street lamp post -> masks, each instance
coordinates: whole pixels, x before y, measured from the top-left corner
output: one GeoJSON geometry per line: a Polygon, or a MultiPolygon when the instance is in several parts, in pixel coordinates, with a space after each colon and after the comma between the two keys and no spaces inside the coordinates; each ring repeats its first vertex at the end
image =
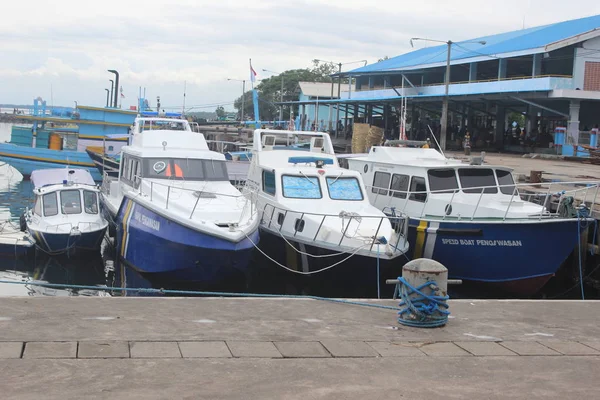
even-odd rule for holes
{"type": "Polygon", "coordinates": [[[107,104],[107,107],[112,106],[113,98],[113,92],[114,84],[114,80],[110,79],[109,81],[111,82],[110,97],[110,104],[111,105],[107,104]]]}
{"type": "MultiPolygon", "coordinates": [[[[448,118],[449,89],[450,79],[450,72],[451,50],[453,42],[451,40],[445,41],[422,38],[411,38],[410,41],[411,47],[413,47],[413,41],[427,41],[441,43],[445,43],[447,46],[447,58],[445,76],[444,84],[445,86],[445,94],[443,99],[441,123],[440,142],[439,144],[442,151],[446,150],[448,118]]],[[[467,41],[462,43],[478,43],[482,45],[486,45],[486,41],[474,41],[476,42],[467,41]]]]}
{"type": "MultiPolygon", "coordinates": [[[[357,63],[364,63],[366,66],[367,60],[358,60],[360,61],[355,61],[343,63],[337,63],[338,67],[338,92],[337,96],[339,101],[341,98],[341,73],[342,65],[352,64],[357,63]]],[[[340,107],[340,103],[338,102],[336,109],[335,134],[336,139],[338,135],[338,126],[340,107]]],[[[333,99],[334,91],[334,81],[332,78],[331,95],[331,99],[333,99]]],[[[334,62],[325,60],[316,59],[313,61],[327,62],[325,63],[335,64],[334,62]]],[[[331,107],[330,110],[329,120],[330,124],[329,129],[332,130],[331,121],[331,107]]]]}
{"type": "MultiPolygon", "coordinates": [[[[283,74],[278,74],[281,78],[280,100],[279,120],[280,122],[283,121],[283,102],[284,82],[284,78],[283,74]]],[[[268,72],[272,73],[277,74],[276,72],[265,69],[262,69],[263,72],[268,72]]]]}
{"type": "Polygon", "coordinates": [[[243,126],[244,124],[244,117],[245,97],[245,80],[233,79],[229,78],[226,80],[231,81],[235,81],[242,82],[242,93],[241,104],[240,121],[243,126]]]}
{"type": "Polygon", "coordinates": [[[113,107],[117,109],[118,101],[119,75],[118,71],[112,69],[107,71],[115,74],[114,91],[114,102],[113,107]]]}
{"type": "Polygon", "coordinates": [[[109,97],[110,99],[109,94],[110,93],[109,89],[105,88],[106,92],[106,106],[108,109],[109,103],[109,97]]]}

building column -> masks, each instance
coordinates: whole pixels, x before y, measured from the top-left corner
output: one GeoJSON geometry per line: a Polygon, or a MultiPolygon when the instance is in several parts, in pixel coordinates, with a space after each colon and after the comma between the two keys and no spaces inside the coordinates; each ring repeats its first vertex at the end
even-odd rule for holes
{"type": "Polygon", "coordinates": [[[373,76],[369,76],[368,81],[369,89],[373,89],[374,87],[375,81],[374,83],[374,78],[373,76]]]}
{"type": "Polygon", "coordinates": [[[543,54],[534,54],[533,57],[532,73],[532,77],[540,76],[541,74],[541,70],[542,64],[543,54]]]}
{"type": "Polygon", "coordinates": [[[503,79],[505,79],[507,75],[507,59],[501,59],[499,60],[498,75],[498,80],[503,79]]]}
{"type": "Polygon", "coordinates": [[[472,136],[474,132],[473,131],[474,126],[473,125],[473,110],[469,103],[467,106],[467,113],[466,124],[467,130],[472,136]]]}
{"type": "Polygon", "coordinates": [[[385,76],[384,79],[384,89],[388,89],[386,88],[391,87],[391,80],[390,76],[385,76]]]}
{"type": "Polygon", "coordinates": [[[530,105],[527,106],[526,125],[526,134],[530,136],[530,132],[532,132],[532,129],[536,128],[536,124],[537,114],[538,110],[537,107],[530,105]]]}
{"type": "Polygon", "coordinates": [[[303,131],[305,130],[306,116],[306,105],[304,104],[302,104],[302,109],[300,119],[300,125],[301,129],[299,130],[303,131]]]}
{"type": "Polygon", "coordinates": [[[367,116],[366,120],[368,124],[371,124],[372,122],[373,111],[373,107],[370,103],[368,106],[367,104],[367,116]]]}
{"type": "Polygon", "coordinates": [[[494,137],[494,141],[497,148],[502,148],[503,144],[505,128],[506,112],[505,107],[497,104],[496,109],[496,124],[494,137]]]}
{"type": "Polygon", "coordinates": [[[356,77],[355,82],[355,91],[357,91],[361,90],[361,77],[359,76],[360,77],[356,77]]]}
{"type": "Polygon", "coordinates": [[[475,82],[477,79],[477,63],[470,63],[469,66],[469,82],[475,82]]]}
{"type": "MultiPolygon", "coordinates": [[[[578,142],[579,134],[580,128],[579,130],[580,120],[579,116],[580,110],[580,100],[571,100],[569,107],[569,119],[567,129],[567,136],[572,139],[572,144],[577,144],[578,142]]],[[[568,140],[567,139],[567,144],[571,144],[568,140]]]]}

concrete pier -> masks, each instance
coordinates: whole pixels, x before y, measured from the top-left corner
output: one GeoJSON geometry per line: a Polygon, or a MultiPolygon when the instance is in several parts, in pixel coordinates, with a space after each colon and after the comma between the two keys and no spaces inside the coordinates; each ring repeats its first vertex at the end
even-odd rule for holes
{"type": "MultiPolygon", "coordinates": [[[[420,329],[398,326],[395,311],[310,300],[278,299],[152,298],[41,298],[3,298],[0,304],[0,378],[3,398],[18,399],[80,398],[335,399],[461,398],[478,399],[551,399],[599,398],[600,338],[600,301],[502,301],[462,300],[450,302],[451,317],[446,328],[420,329]]],[[[371,302],[376,304],[395,305],[392,301],[371,302]]]]}

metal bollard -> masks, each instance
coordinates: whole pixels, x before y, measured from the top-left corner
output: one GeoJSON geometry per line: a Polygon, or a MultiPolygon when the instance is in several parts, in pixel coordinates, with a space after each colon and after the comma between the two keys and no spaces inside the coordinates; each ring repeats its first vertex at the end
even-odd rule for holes
{"type": "MultiPolygon", "coordinates": [[[[437,327],[445,325],[449,314],[447,300],[448,271],[443,265],[434,260],[421,258],[422,259],[413,260],[404,265],[402,278],[397,281],[396,293],[400,294],[401,300],[400,307],[404,307],[399,312],[398,322],[404,325],[416,327],[437,327]]],[[[451,283],[461,283],[461,281],[454,281],[451,283]]]]}

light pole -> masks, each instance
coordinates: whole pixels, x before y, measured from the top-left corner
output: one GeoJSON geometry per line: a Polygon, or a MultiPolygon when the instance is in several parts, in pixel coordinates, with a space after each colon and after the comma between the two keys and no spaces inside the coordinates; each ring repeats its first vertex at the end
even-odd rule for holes
{"type": "MultiPolygon", "coordinates": [[[[410,41],[411,47],[413,47],[413,41],[427,41],[441,43],[445,43],[447,46],[447,58],[445,76],[445,94],[443,100],[441,123],[440,142],[440,147],[442,151],[446,150],[447,129],[448,121],[448,108],[449,96],[450,72],[451,50],[453,42],[451,40],[445,41],[422,38],[411,38],[410,41]]],[[[482,45],[486,45],[486,41],[467,41],[462,43],[478,43],[482,45]]]]}
{"type": "MultiPolygon", "coordinates": [[[[110,79],[109,81],[111,82],[110,97],[110,106],[112,106],[113,93],[114,81],[115,80],[110,79]]],[[[109,104],[107,104],[107,107],[109,107],[109,104]]]]}
{"type": "Polygon", "coordinates": [[[114,91],[114,108],[117,108],[118,102],[118,97],[119,79],[119,75],[118,71],[114,70],[110,69],[112,70],[108,70],[108,72],[115,74],[114,91]]]}
{"type": "MultiPolygon", "coordinates": [[[[364,63],[365,66],[368,60],[358,60],[360,61],[355,61],[343,63],[337,63],[338,67],[338,92],[337,96],[339,101],[341,98],[341,75],[342,65],[345,65],[357,63],[364,63]]],[[[335,133],[336,139],[338,135],[338,123],[339,119],[340,103],[338,102],[336,109],[335,133]]],[[[333,99],[334,84],[333,78],[332,80],[331,95],[331,99],[333,99]]],[[[337,64],[333,62],[324,60],[315,59],[315,61],[325,62],[331,64],[337,64]]],[[[329,119],[330,123],[331,124],[331,113],[329,119]]],[[[332,129],[331,125],[330,126],[329,129],[332,129]]]]}
{"type": "Polygon", "coordinates": [[[243,126],[244,124],[244,116],[245,96],[245,80],[227,78],[228,81],[235,81],[242,82],[242,93],[241,104],[240,121],[243,126]]]}
{"type": "Polygon", "coordinates": [[[105,88],[106,92],[106,106],[108,109],[109,103],[109,97],[110,99],[109,94],[110,93],[109,89],[105,88]]]}
{"type": "Polygon", "coordinates": [[[263,72],[269,72],[274,74],[278,74],[281,78],[280,100],[279,120],[280,124],[283,120],[283,102],[284,82],[284,78],[283,74],[279,74],[273,71],[271,71],[266,69],[262,69],[263,72]]]}

